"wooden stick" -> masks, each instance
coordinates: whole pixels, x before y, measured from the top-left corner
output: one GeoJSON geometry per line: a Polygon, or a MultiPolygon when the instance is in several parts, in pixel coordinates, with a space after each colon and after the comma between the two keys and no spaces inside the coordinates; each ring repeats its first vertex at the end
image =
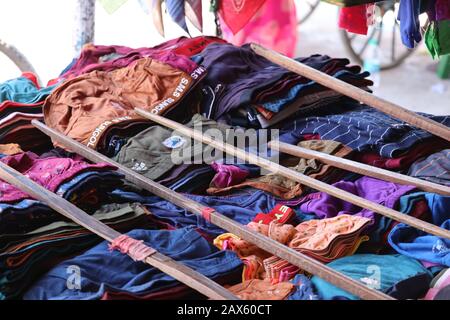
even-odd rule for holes
{"type": "MultiPolygon", "coordinates": [[[[63,198],[51,192],[0,161],[0,179],[7,182],[32,196],[34,198],[45,203],[51,208],[106,240],[111,242],[121,235],[121,234],[83,211],[63,198]]],[[[238,298],[227,290],[210,279],[194,270],[182,264],[175,261],[169,257],[157,252],[154,252],[146,258],[143,262],[156,268],[212,299],[227,300],[235,300],[238,298]]]]}
{"type": "Polygon", "coordinates": [[[425,191],[448,196],[450,195],[450,187],[445,186],[412,177],[387,170],[375,167],[354,161],[338,157],[324,153],[285,143],[277,140],[269,142],[269,146],[271,149],[279,151],[295,156],[308,159],[317,159],[324,163],[352,172],[392,182],[400,184],[411,185],[415,186],[425,191]]]}
{"type": "Polygon", "coordinates": [[[391,209],[357,196],[353,194],[322,182],[268,160],[235,147],[227,143],[221,141],[217,141],[199,131],[194,130],[187,127],[176,122],[148,112],[142,109],[136,108],[136,113],[155,122],[177,131],[196,140],[204,143],[235,157],[256,165],[317,190],[327,193],[335,197],[386,216],[397,221],[405,223],[428,233],[445,238],[450,239],[450,231],[441,228],[434,225],[391,209]]]}
{"type": "Polygon", "coordinates": [[[252,43],[251,48],[256,53],[277,64],[289,70],[305,77],[356,100],[364,103],[380,111],[431,133],[450,142],[450,129],[442,124],[415,113],[396,104],[390,102],[374,95],[357,87],[340,80],[308,66],[293,59],[287,57],[275,51],[263,47],[257,44],[252,43]]]}
{"type": "MultiPolygon", "coordinates": [[[[211,223],[229,232],[230,232],[268,252],[285,260],[292,264],[333,284],[363,299],[374,300],[395,300],[395,299],[381,292],[374,290],[351,278],[330,268],[314,259],[307,256],[266,236],[254,231],[231,219],[214,210],[209,213],[211,223]]],[[[39,121],[33,120],[32,124],[41,131],[71,150],[95,163],[102,162],[109,163],[118,167],[118,171],[125,175],[126,179],[138,186],[149,191],[154,194],[171,202],[180,207],[188,210],[197,215],[201,215],[207,207],[169,189],[122,165],[49,127],[39,121]]]]}

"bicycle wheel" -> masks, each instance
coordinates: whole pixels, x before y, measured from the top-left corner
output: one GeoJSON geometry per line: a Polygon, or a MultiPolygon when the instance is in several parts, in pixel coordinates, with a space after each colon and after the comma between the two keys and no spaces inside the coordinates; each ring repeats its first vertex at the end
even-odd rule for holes
{"type": "Polygon", "coordinates": [[[6,43],[0,39],[0,51],[8,57],[22,72],[28,72],[26,71],[32,72],[36,74],[35,70],[31,64],[26,58],[18,49],[13,46],[6,43]]]}
{"type": "MultiPolygon", "coordinates": [[[[370,39],[376,38],[381,49],[382,56],[381,59],[381,70],[387,70],[398,66],[414,52],[416,48],[410,49],[404,46],[401,42],[399,27],[399,23],[396,18],[398,8],[398,4],[392,1],[392,2],[383,3],[379,7],[381,15],[378,28],[369,27],[368,34],[367,36],[350,33],[345,30],[341,29],[340,33],[342,41],[347,52],[354,61],[362,65],[364,60],[366,51],[370,39]]],[[[428,22],[422,18],[422,25],[426,25],[428,22]]]]}
{"type": "Polygon", "coordinates": [[[299,25],[304,23],[312,14],[320,3],[320,0],[300,0],[295,2],[297,14],[297,24],[299,25]]]}

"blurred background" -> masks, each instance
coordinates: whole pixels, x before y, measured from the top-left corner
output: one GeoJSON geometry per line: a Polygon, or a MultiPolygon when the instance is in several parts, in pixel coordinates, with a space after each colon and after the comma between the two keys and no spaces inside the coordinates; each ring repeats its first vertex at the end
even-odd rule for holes
{"type": "MultiPolygon", "coordinates": [[[[15,46],[28,60],[33,65],[43,84],[55,77],[71,62],[76,53],[74,49],[76,20],[77,0],[1,0],[0,5],[0,39],[15,46]]],[[[384,70],[380,73],[379,86],[373,90],[378,95],[412,110],[436,114],[450,114],[450,80],[438,78],[437,73],[438,61],[432,58],[422,42],[416,50],[399,65],[388,70],[384,70]]],[[[145,1],[128,0],[117,10],[110,15],[97,0],[95,14],[95,44],[118,44],[133,47],[148,47],[179,36],[187,36],[186,32],[170,19],[164,19],[165,39],[156,31],[151,16],[145,6],[145,1]]],[[[306,20],[296,26],[297,40],[295,56],[306,56],[316,53],[325,54],[335,57],[347,57],[355,63],[362,63],[349,53],[348,43],[353,41],[354,50],[358,51],[356,42],[366,43],[367,37],[361,36],[352,36],[351,40],[344,41],[343,32],[338,29],[338,10],[336,6],[321,1],[306,20]]],[[[19,69],[0,52],[0,82],[20,75],[19,69]]],[[[203,10],[203,34],[215,36],[216,28],[213,15],[209,10],[209,1],[204,1],[203,10]]],[[[295,0],[296,10],[299,21],[316,4],[313,0],[295,0]]],[[[392,44],[400,54],[404,48],[400,40],[394,41],[389,38],[380,42],[380,47],[383,54],[391,54],[392,44]],[[389,43],[391,48],[382,48],[389,43]]],[[[394,27],[396,17],[386,17],[385,25],[389,28],[389,20],[394,27]]],[[[201,35],[198,30],[190,26],[188,22],[192,36],[201,35]]]]}

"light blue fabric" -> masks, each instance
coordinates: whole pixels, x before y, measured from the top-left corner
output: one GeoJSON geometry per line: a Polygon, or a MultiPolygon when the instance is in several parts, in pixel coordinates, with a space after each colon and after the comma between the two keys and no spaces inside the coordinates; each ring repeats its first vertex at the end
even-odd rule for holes
{"type": "MultiPolygon", "coordinates": [[[[327,266],[369,286],[374,289],[383,291],[388,289],[398,282],[419,274],[426,273],[431,274],[421,263],[416,260],[399,254],[393,255],[358,254],[341,258],[328,263],[327,266]]],[[[339,297],[343,297],[354,300],[360,299],[359,298],[327,282],[316,276],[314,276],[311,280],[320,296],[324,299],[329,300],[339,297]]]]}
{"type": "Polygon", "coordinates": [[[13,79],[9,80],[0,84],[0,103],[6,101],[10,101],[29,104],[36,103],[42,101],[55,89],[56,85],[42,88],[37,88],[35,84],[29,79],[25,77],[20,77],[13,79]]]}
{"type": "MultiPolygon", "coordinates": [[[[393,228],[388,237],[389,243],[397,252],[413,258],[430,262],[441,264],[450,267],[450,240],[431,235],[405,224],[401,223],[393,228]]],[[[450,197],[430,193],[426,193],[425,196],[429,206],[432,218],[432,223],[446,230],[450,230],[450,197]]]]}

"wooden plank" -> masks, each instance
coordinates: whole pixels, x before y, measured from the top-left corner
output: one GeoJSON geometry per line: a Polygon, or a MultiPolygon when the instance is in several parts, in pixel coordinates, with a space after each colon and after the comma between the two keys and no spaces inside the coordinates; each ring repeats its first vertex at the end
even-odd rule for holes
{"type": "Polygon", "coordinates": [[[425,191],[439,194],[447,196],[450,196],[450,187],[415,178],[410,176],[405,175],[375,167],[358,162],[338,157],[324,153],[285,143],[277,140],[269,143],[271,149],[279,151],[295,156],[308,159],[317,159],[324,163],[352,172],[396,183],[415,186],[425,191]]]}
{"type": "MultiPolygon", "coordinates": [[[[71,203],[41,186],[12,168],[1,162],[0,163],[0,179],[7,182],[21,190],[27,193],[34,198],[46,204],[56,211],[106,240],[111,242],[121,235],[121,234],[83,211],[71,203]]],[[[232,293],[205,276],[186,266],[175,261],[169,257],[157,252],[155,252],[147,257],[143,262],[156,268],[212,299],[225,300],[231,300],[238,299],[232,293]]]]}
{"type": "Polygon", "coordinates": [[[317,190],[321,191],[343,200],[354,204],[360,207],[368,209],[400,222],[405,223],[418,229],[437,236],[450,239],[450,231],[444,229],[434,225],[370,201],[343,190],[330,185],[280,165],[271,161],[237,148],[227,143],[221,141],[217,141],[199,131],[194,130],[176,122],[148,112],[142,109],[136,108],[135,111],[140,115],[183,134],[227,153],[240,159],[256,165],[317,190]]]}
{"type": "Polygon", "coordinates": [[[319,71],[295,60],[287,57],[279,53],[256,44],[252,43],[251,47],[256,53],[277,64],[289,70],[305,77],[356,100],[364,103],[380,111],[405,122],[429,132],[450,142],[450,129],[444,125],[435,121],[413,112],[396,104],[390,102],[374,95],[357,87],[319,71]]]}
{"type": "MultiPolygon", "coordinates": [[[[323,264],[301,253],[270,238],[252,230],[214,210],[210,212],[210,222],[229,232],[230,232],[268,252],[285,260],[292,264],[333,284],[363,299],[374,300],[395,300],[395,299],[381,292],[374,290],[351,278],[330,268],[323,264]]],[[[34,119],[31,123],[37,128],[67,148],[91,161],[96,163],[101,162],[109,163],[118,167],[118,171],[125,175],[126,179],[134,184],[191,212],[197,215],[202,215],[202,213],[207,207],[184,196],[175,192],[164,186],[155,182],[93,150],[34,119]]]]}

